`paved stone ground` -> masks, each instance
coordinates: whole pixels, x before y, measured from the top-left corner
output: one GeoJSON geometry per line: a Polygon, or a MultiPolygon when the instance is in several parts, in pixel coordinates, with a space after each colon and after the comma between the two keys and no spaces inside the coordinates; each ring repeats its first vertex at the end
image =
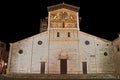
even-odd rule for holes
{"type": "Polygon", "coordinates": [[[84,75],[82,74],[74,75],[66,74],[68,75],[64,74],[61,75],[57,74],[59,75],[53,74],[54,75],[50,74],[46,74],[44,75],[38,74],[14,74],[12,75],[0,75],[0,80],[120,80],[120,73],[119,75],[117,74],[91,74],[84,75]]]}

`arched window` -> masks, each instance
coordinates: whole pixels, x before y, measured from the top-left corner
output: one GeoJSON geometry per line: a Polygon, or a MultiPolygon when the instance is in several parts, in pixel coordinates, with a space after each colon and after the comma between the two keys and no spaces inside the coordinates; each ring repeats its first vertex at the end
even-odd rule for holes
{"type": "Polygon", "coordinates": [[[60,33],[58,31],[57,33],[57,37],[60,37],[60,33]]]}
{"type": "Polygon", "coordinates": [[[68,32],[68,37],[70,37],[70,32],[68,32]]]}

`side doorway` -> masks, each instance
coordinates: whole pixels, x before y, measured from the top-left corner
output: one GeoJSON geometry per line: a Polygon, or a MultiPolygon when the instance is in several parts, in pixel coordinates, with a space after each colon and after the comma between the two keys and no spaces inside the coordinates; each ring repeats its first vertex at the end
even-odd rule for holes
{"type": "Polygon", "coordinates": [[[82,62],[82,66],[83,74],[87,74],[87,62],[82,62]]]}
{"type": "Polygon", "coordinates": [[[41,62],[41,74],[45,74],[45,62],[41,62]]]}

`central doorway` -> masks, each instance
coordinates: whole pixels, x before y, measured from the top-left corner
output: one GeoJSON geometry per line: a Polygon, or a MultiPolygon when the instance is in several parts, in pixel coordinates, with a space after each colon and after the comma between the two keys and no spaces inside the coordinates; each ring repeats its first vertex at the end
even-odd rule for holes
{"type": "Polygon", "coordinates": [[[60,59],[60,73],[63,74],[67,74],[67,59],[60,59]]]}

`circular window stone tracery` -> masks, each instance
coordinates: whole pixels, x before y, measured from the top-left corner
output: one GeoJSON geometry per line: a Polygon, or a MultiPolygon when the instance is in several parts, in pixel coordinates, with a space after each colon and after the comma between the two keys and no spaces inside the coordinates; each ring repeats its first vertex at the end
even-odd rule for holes
{"type": "Polygon", "coordinates": [[[91,43],[89,41],[85,41],[85,44],[88,45],[91,43]]]}
{"type": "Polygon", "coordinates": [[[107,56],[109,54],[106,52],[104,52],[104,56],[107,56]]]}
{"type": "Polygon", "coordinates": [[[18,51],[20,55],[21,54],[23,53],[23,50],[20,50],[18,51]]]}
{"type": "Polygon", "coordinates": [[[41,45],[42,43],[42,41],[38,41],[38,45],[41,45]]]}

